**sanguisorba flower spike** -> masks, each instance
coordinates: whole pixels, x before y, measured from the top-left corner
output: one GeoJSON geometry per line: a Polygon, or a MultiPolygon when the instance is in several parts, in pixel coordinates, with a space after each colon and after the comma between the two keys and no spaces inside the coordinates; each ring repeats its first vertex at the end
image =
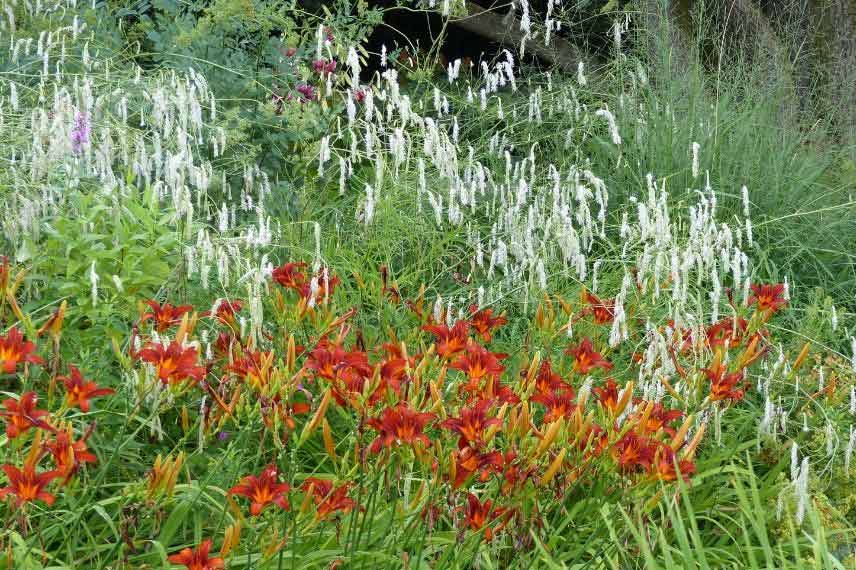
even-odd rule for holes
{"type": "Polygon", "coordinates": [[[0,364],[6,374],[14,374],[19,364],[27,362],[41,365],[44,364],[44,360],[34,354],[36,347],[34,343],[29,341],[25,341],[23,335],[17,327],[13,327],[5,336],[0,335],[0,364]]]}
{"type": "Polygon", "coordinates": [[[257,517],[268,505],[274,504],[284,510],[290,510],[290,505],[286,495],[290,489],[288,483],[278,483],[278,468],[274,465],[267,465],[259,476],[250,475],[243,478],[239,484],[230,489],[229,493],[245,496],[251,500],[250,514],[257,517]]]}
{"type": "Polygon", "coordinates": [[[213,544],[212,540],[208,539],[202,542],[196,549],[186,548],[176,554],[169,556],[168,560],[173,563],[183,565],[188,570],[220,570],[226,567],[223,558],[210,558],[209,554],[213,544]]]}

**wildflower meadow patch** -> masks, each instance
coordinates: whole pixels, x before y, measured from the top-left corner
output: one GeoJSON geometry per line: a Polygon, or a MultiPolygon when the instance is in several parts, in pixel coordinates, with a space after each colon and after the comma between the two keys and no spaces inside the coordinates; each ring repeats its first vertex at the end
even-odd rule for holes
{"type": "MultiPolygon", "coordinates": [[[[810,159],[779,159],[761,148],[736,150],[740,117],[780,120],[746,95],[711,100],[701,62],[677,97],[662,83],[664,71],[626,45],[650,32],[635,28],[635,11],[614,7],[610,59],[582,58],[572,67],[545,50],[579,14],[561,2],[512,2],[503,19],[520,37],[477,59],[438,56],[443,41],[417,48],[372,43],[389,12],[375,3],[234,2],[138,3],[52,1],[4,3],[0,84],[2,249],[0,261],[1,511],[0,564],[9,569],[252,568],[854,568],[856,361],[851,255],[833,249],[853,238],[845,164],[817,166],[815,189],[828,203],[808,205],[810,159]],[[773,170],[807,185],[772,204],[773,170]]],[[[403,2],[396,6],[445,23],[479,15],[470,2],[403,2]]]]}

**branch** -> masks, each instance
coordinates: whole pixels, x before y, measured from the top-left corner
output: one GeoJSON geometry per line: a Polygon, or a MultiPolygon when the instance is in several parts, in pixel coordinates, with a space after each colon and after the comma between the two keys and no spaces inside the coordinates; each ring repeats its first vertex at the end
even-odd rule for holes
{"type": "MultiPolygon", "coordinates": [[[[510,19],[502,16],[471,1],[467,0],[465,4],[467,15],[462,17],[450,19],[450,23],[478,35],[501,44],[513,46],[519,46],[524,37],[524,33],[520,29],[520,21],[514,18],[510,19]]],[[[583,62],[588,67],[597,62],[582,52],[579,48],[562,38],[553,36],[550,46],[545,46],[542,40],[531,38],[525,42],[526,50],[548,64],[556,66],[566,72],[576,72],[579,62],[583,62]]]]}

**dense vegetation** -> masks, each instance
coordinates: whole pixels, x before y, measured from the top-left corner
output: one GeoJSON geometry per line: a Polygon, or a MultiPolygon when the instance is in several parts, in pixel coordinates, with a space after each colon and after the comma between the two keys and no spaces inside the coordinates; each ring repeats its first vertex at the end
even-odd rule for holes
{"type": "Polygon", "coordinates": [[[728,30],[694,9],[682,25],[641,12],[652,4],[515,2],[502,13],[515,39],[468,46],[458,27],[473,2],[299,2],[288,0],[91,2],[4,2],[0,35],[0,206],[0,323],[2,452],[0,562],[7,569],[244,568],[856,568],[856,303],[856,168],[843,114],[832,113],[837,91],[813,84],[810,97],[795,91],[794,64],[724,48],[728,30]],[[402,14],[428,29],[388,31],[402,14]]]}

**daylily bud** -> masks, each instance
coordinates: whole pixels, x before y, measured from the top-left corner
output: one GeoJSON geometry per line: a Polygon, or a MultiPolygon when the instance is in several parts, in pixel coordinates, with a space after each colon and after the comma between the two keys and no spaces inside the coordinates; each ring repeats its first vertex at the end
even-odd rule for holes
{"type": "Polygon", "coordinates": [[[567,448],[562,448],[559,453],[550,465],[539,482],[539,486],[545,486],[552,480],[562,465],[564,461],[567,452],[567,448]]]}
{"type": "Polygon", "coordinates": [[[335,464],[338,460],[333,440],[329,423],[325,417],[322,421],[322,432],[324,444],[326,450],[328,454],[335,464]]]}
{"type": "Polygon", "coordinates": [[[318,408],[310,421],[305,426],[300,436],[298,445],[300,445],[308,439],[324,418],[328,407],[332,398],[332,392],[329,387],[325,392],[325,393],[318,408]]]}

